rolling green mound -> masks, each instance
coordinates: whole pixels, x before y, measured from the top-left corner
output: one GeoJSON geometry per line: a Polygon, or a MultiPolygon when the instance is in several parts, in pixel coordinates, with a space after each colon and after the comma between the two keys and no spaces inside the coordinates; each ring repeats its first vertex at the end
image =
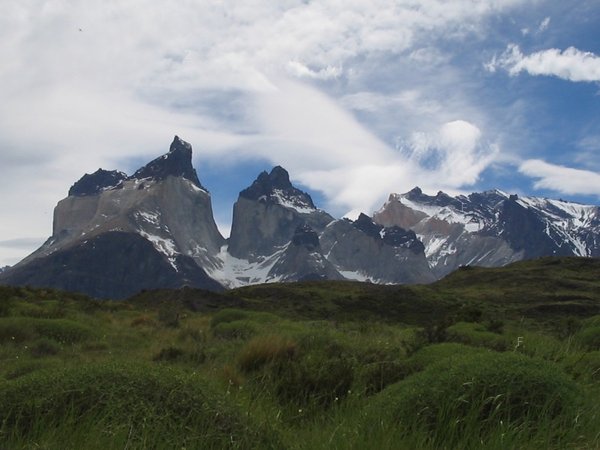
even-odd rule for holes
{"type": "Polygon", "coordinates": [[[144,291],[125,301],[97,301],[80,295],[45,289],[0,287],[0,448],[95,449],[187,448],[392,449],[414,448],[499,449],[512,448],[551,449],[600,447],[600,357],[600,260],[575,258],[546,258],[495,269],[464,267],[435,284],[418,286],[384,286],[352,282],[317,282],[259,285],[218,293],[194,289],[144,291]]]}

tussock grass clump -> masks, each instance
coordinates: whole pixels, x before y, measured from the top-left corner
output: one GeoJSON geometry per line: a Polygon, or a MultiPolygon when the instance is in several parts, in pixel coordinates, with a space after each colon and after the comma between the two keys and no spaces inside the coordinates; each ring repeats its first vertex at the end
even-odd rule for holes
{"type": "Polygon", "coordinates": [[[406,361],[400,360],[393,360],[385,361],[386,360],[369,363],[361,367],[358,374],[358,384],[363,388],[366,395],[372,395],[381,391],[386,387],[403,379],[412,372],[411,368],[406,361]]]}
{"type": "Polygon", "coordinates": [[[61,348],[59,343],[52,339],[43,337],[37,340],[31,345],[30,350],[31,355],[35,357],[39,357],[52,356],[57,354],[60,352],[61,348]]]}
{"type": "Polygon", "coordinates": [[[494,331],[490,331],[488,326],[476,323],[459,322],[447,328],[446,333],[448,341],[458,342],[469,345],[488,348],[499,351],[504,351],[508,349],[511,344],[508,338],[498,333],[497,330],[498,325],[493,326],[494,331]]]}
{"type": "Polygon", "coordinates": [[[42,303],[36,304],[21,303],[13,314],[20,316],[39,318],[46,318],[51,319],[64,318],[67,312],[64,306],[56,301],[47,301],[42,303]]]}
{"type": "Polygon", "coordinates": [[[243,320],[248,318],[248,312],[240,310],[234,309],[223,309],[215,314],[211,320],[210,327],[213,328],[222,323],[227,323],[235,321],[243,320]]]}
{"type": "Polygon", "coordinates": [[[467,355],[461,358],[445,359],[410,377],[382,391],[371,405],[371,420],[379,424],[386,423],[389,428],[400,427],[408,432],[424,432],[430,434],[434,443],[452,448],[466,435],[475,440],[482,439],[503,427],[535,430],[538,425],[560,420],[563,426],[575,425],[579,407],[583,401],[583,391],[555,365],[541,360],[535,360],[519,354],[491,352],[467,355]]]}
{"type": "Polygon", "coordinates": [[[254,423],[226,402],[199,377],[164,367],[153,367],[142,364],[128,365],[103,364],[52,371],[41,371],[0,385],[0,446],[7,448],[18,442],[39,442],[53,448],[76,448],[72,445],[98,445],[97,440],[108,436],[111,448],[240,448],[280,448],[277,436],[263,425],[254,423]]]}
{"type": "Polygon", "coordinates": [[[13,341],[16,342],[22,342],[33,339],[37,337],[45,337],[50,338],[62,343],[74,343],[84,341],[91,338],[95,335],[92,329],[85,325],[66,319],[49,319],[10,317],[8,318],[0,318],[0,343],[13,341]]]}
{"type": "Polygon", "coordinates": [[[596,383],[600,382],[600,351],[594,351],[582,353],[578,353],[571,355],[565,360],[563,364],[568,373],[572,374],[575,379],[583,381],[583,382],[596,383]]]}
{"type": "Polygon", "coordinates": [[[246,339],[250,338],[258,333],[258,327],[253,322],[245,320],[235,320],[237,321],[225,322],[221,322],[212,328],[212,332],[213,336],[223,339],[246,339]]]}
{"type": "Polygon", "coordinates": [[[452,359],[461,358],[467,355],[472,355],[490,352],[489,350],[458,343],[440,343],[430,345],[422,348],[412,355],[406,363],[411,373],[421,371],[434,364],[445,359],[452,359]]]}
{"type": "Polygon", "coordinates": [[[238,363],[242,371],[247,372],[254,371],[271,362],[281,360],[283,361],[292,359],[296,356],[298,349],[296,342],[286,337],[278,335],[267,335],[263,336],[257,336],[252,339],[243,347],[238,356],[238,363]]]}
{"type": "Polygon", "coordinates": [[[142,314],[132,319],[130,326],[135,327],[156,327],[157,325],[157,321],[149,315],[147,314],[142,314]]]}
{"type": "Polygon", "coordinates": [[[153,361],[163,361],[170,362],[182,359],[185,355],[185,351],[178,347],[170,346],[162,349],[153,357],[153,361]]]}
{"type": "Polygon", "coordinates": [[[574,335],[576,342],[590,350],[600,350],[600,325],[593,325],[591,326],[586,326],[574,335]]]}

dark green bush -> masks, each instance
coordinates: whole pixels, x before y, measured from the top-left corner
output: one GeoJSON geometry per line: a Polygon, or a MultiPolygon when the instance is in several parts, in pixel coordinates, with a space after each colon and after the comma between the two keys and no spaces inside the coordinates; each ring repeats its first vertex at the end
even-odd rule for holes
{"type": "Polygon", "coordinates": [[[185,353],[183,349],[176,347],[170,346],[160,350],[153,358],[154,361],[163,361],[170,362],[182,359],[185,353]]]}
{"type": "Polygon", "coordinates": [[[238,356],[238,363],[242,371],[247,372],[255,371],[267,364],[277,360],[288,360],[293,359],[296,355],[298,350],[297,345],[293,340],[279,335],[268,335],[264,336],[258,336],[253,338],[243,347],[238,356]]]}
{"type": "Polygon", "coordinates": [[[210,325],[212,329],[221,323],[227,323],[235,321],[243,320],[248,318],[248,313],[245,311],[234,309],[223,309],[215,314],[211,320],[210,325]]]}
{"type": "Polygon", "coordinates": [[[158,321],[164,326],[172,328],[177,328],[180,323],[180,311],[176,306],[172,305],[164,305],[159,309],[158,314],[158,321]]]}
{"type": "Polygon", "coordinates": [[[257,334],[258,330],[257,326],[252,322],[245,320],[238,320],[230,322],[221,322],[212,328],[212,332],[213,336],[224,339],[247,339],[257,334]]]}
{"type": "Polygon", "coordinates": [[[12,303],[10,300],[4,299],[0,299],[0,318],[3,317],[7,317],[11,315],[12,303]]]}
{"type": "Polygon", "coordinates": [[[484,347],[499,351],[505,351],[510,347],[510,343],[509,339],[495,332],[489,331],[485,325],[475,323],[459,322],[447,328],[446,332],[448,341],[457,342],[473,346],[484,347]]]}
{"type": "Polygon", "coordinates": [[[354,372],[353,361],[346,357],[328,357],[322,354],[310,353],[294,359],[276,360],[268,366],[269,380],[273,387],[275,396],[283,403],[289,402],[298,405],[315,405],[321,407],[327,407],[337,401],[346,397],[350,391],[354,378],[354,372]]]}
{"type": "Polygon", "coordinates": [[[59,303],[54,301],[50,302],[47,301],[40,304],[22,303],[13,314],[27,317],[40,318],[46,318],[50,319],[63,318],[66,316],[66,309],[59,303]]]}
{"type": "Polygon", "coordinates": [[[595,383],[600,382],[600,351],[596,350],[597,351],[592,351],[582,354],[577,354],[570,356],[564,361],[564,365],[568,373],[572,374],[575,379],[587,382],[595,383]]]}
{"type": "Polygon", "coordinates": [[[519,354],[488,352],[443,360],[381,392],[371,406],[370,417],[378,423],[386,422],[391,426],[400,426],[407,430],[427,430],[438,444],[449,448],[453,447],[452,439],[458,439],[466,433],[476,433],[483,436],[488,432],[502,426],[526,424],[530,426],[540,421],[559,419],[575,422],[583,396],[579,387],[555,365],[541,360],[535,360],[519,354]]]}
{"type": "Polygon", "coordinates": [[[23,342],[32,339],[35,335],[35,330],[31,323],[26,319],[8,317],[10,318],[0,318],[0,344],[11,342],[23,342]]]}
{"type": "Polygon", "coordinates": [[[282,448],[275,434],[264,426],[254,422],[227,403],[200,378],[164,367],[135,364],[121,365],[103,364],[74,367],[68,369],[37,372],[0,384],[0,448],[3,441],[20,438],[34,443],[36,434],[59,427],[64,431],[65,447],[69,447],[67,430],[70,425],[80,435],[89,436],[91,440],[108,430],[126,440],[121,447],[145,448],[150,442],[154,448],[282,448]],[[82,433],[82,425],[90,428],[86,433],[82,433]]]}
{"type": "Polygon", "coordinates": [[[359,369],[358,376],[358,381],[359,385],[368,396],[379,392],[386,387],[403,379],[411,373],[412,371],[406,361],[400,360],[392,360],[388,361],[378,361],[364,365],[359,369]]]}
{"type": "Polygon", "coordinates": [[[574,335],[576,342],[590,350],[600,350],[600,325],[596,325],[594,326],[587,326],[583,328],[578,332],[574,335]]]}
{"type": "Polygon", "coordinates": [[[59,353],[61,349],[60,344],[54,340],[49,338],[40,338],[33,343],[30,348],[30,352],[32,356],[37,357],[51,356],[55,355],[59,353]]]}
{"type": "Polygon", "coordinates": [[[93,330],[86,326],[70,320],[64,319],[48,319],[17,317],[18,318],[0,318],[0,343],[12,341],[21,342],[32,339],[36,337],[45,337],[50,338],[62,343],[72,343],[84,341],[94,336],[93,330]]]}
{"type": "Polygon", "coordinates": [[[488,350],[457,343],[440,343],[426,346],[422,348],[411,356],[406,363],[410,373],[421,371],[434,364],[445,359],[450,359],[461,358],[468,355],[478,354],[488,352],[488,350]]]}
{"type": "Polygon", "coordinates": [[[95,336],[95,334],[91,328],[76,322],[65,319],[29,319],[34,321],[33,324],[35,331],[41,336],[51,338],[63,343],[75,343],[87,340],[95,336]]]}

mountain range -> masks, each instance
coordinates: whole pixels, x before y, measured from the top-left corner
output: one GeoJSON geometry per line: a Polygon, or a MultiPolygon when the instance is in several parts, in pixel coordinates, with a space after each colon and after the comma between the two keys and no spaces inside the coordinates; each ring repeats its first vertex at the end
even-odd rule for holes
{"type": "Polygon", "coordinates": [[[175,135],[168,153],[155,159],[129,176],[122,172],[101,169],[78,180],[55,208],[52,235],[40,248],[14,266],[0,272],[0,284],[59,288],[79,292],[100,298],[123,298],[145,289],[191,286],[215,291],[259,283],[329,279],[368,281],[381,284],[427,283],[443,277],[461,266],[502,266],[511,262],[545,256],[600,256],[600,207],[564,201],[512,195],[496,190],[453,197],[442,192],[430,197],[417,188],[403,194],[391,194],[387,202],[371,216],[362,213],[356,220],[337,219],[317,207],[309,194],[292,185],[287,170],[279,166],[259,174],[249,187],[241,191],[234,207],[230,238],[224,239],[214,222],[210,192],[202,185],[192,164],[192,146],[175,135]]]}

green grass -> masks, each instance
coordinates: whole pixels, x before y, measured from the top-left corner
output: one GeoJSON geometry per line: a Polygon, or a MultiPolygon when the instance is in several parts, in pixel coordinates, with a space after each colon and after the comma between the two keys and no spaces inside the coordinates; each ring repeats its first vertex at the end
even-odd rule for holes
{"type": "Polygon", "coordinates": [[[498,269],[467,268],[429,286],[381,286],[350,282],[318,282],[254,286],[218,294],[193,289],[146,291],[124,302],[98,302],[79,295],[45,289],[0,287],[0,448],[93,449],[153,448],[426,449],[535,449],[600,448],[600,360],[598,344],[600,321],[600,266],[596,260],[565,258],[525,262],[498,269]]]}

